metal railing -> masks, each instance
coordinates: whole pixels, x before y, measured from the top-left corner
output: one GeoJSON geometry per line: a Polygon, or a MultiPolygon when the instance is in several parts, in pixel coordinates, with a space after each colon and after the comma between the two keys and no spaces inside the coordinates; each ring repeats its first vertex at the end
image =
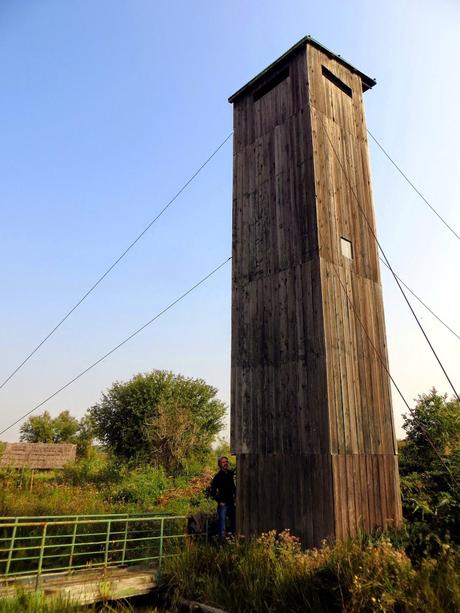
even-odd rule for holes
{"type": "Polygon", "coordinates": [[[154,515],[150,514],[140,515],[116,514],[112,515],[96,515],[0,518],[0,581],[27,575],[37,576],[37,586],[42,575],[53,573],[70,572],[82,569],[102,569],[133,564],[153,565],[160,569],[164,557],[172,555],[178,542],[186,537],[186,517],[182,516],[154,515]]]}

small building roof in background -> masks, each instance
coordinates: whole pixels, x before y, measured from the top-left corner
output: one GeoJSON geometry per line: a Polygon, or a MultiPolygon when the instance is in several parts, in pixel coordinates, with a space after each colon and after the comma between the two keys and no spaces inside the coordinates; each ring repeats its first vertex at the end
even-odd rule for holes
{"type": "Polygon", "coordinates": [[[360,76],[362,82],[363,92],[373,87],[376,83],[375,79],[369,77],[353,66],[347,61],[339,55],[335,54],[309,35],[304,37],[283,54],[276,60],[236,92],[229,98],[229,102],[232,103],[243,93],[248,89],[253,87],[257,81],[282,62],[304,45],[309,44],[315,47],[328,55],[329,57],[334,59],[353,72],[360,76]]]}
{"type": "Polygon", "coordinates": [[[3,451],[0,447],[0,468],[8,468],[53,469],[62,469],[66,463],[75,461],[76,453],[76,444],[56,444],[34,443],[6,443],[3,451]]]}

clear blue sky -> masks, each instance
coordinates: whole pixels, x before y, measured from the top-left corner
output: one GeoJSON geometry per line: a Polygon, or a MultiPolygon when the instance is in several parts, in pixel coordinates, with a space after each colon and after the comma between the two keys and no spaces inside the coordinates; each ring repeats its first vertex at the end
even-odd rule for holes
{"type": "MultiPolygon", "coordinates": [[[[379,81],[365,97],[368,126],[443,216],[460,231],[460,143],[458,60],[460,53],[460,6],[455,0],[366,2],[356,1],[187,2],[99,0],[43,0],[39,2],[3,0],[0,4],[0,133],[1,276],[2,280],[0,378],[4,379],[144,227],[232,129],[232,110],[226,98],[307,33],[379,81]]],[[[137,328],[230,255],[232,154],[230,141],[164,216],[56,334],[0,392],[0,430],[35,405],[137,328]]],[[[135,339],[45,406],[54,414],[65,408],[80,417],[115,380],[126,380],[136,373],[158,368],[204,378],[218,388],[221,399],[229,402],[230,332],[230,265],[135,339]]],[[[453,328],[460,331],[459,241],[451,236],[402,180],[378,150],[371,145],[371,161],[379,237],[396,271],[453,328]]],[[[409,400],[434,385],[441,391],[450,391],[388,274],[382,270],[391,371],[409,400]]],[[[452,378],[460,388],[459,341],[415,304],[452,378]]],[[[394,399],[396,422],[401,425],[402,402],[394,399]]],[[[2,438],[17,441],[18,426],[2,438]]]]}

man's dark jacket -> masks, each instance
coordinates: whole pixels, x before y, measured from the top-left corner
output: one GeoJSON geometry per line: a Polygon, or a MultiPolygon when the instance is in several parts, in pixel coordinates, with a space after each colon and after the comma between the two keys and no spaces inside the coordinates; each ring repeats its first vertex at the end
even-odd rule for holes
{"type": "Polygon", "coordinates": [[[234,479],[234,472],[231,470],[225,471],[221,470],[213,477],[211,484],[211,495],[217,503],[234,504],[236,491],[234,479]]]}

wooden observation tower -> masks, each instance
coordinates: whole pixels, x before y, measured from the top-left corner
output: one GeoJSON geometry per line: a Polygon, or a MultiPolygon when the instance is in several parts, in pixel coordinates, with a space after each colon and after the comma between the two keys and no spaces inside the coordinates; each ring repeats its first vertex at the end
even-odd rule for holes
{"type": "Polygon", "coordinates": [[[233,248],[231,445],[238,458],[237,497],[238,532],[245,534],[289,528],[308,546],[317,545],[326,537],[343,538],[364,530],[398,524],[401,519],[397,458],[391,402],[385,329],[362,93],[376,84],[373,80],[307,36],[231,97],[234,108],[233,248]]]}

